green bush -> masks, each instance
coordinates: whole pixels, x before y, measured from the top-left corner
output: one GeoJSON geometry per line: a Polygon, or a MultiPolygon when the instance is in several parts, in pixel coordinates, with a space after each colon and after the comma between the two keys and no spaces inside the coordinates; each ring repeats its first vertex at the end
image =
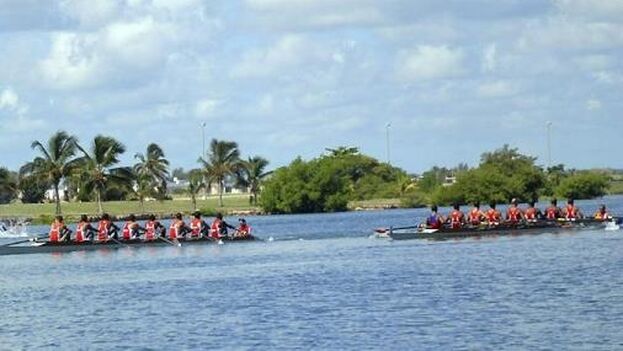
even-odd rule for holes
{"type": "Polygon", "coordinates": [[[585,172],[577,173],[562,180],[555,191],[559,197],[577,199],[583,199],[599,197],[605,195],[609,184],[609,178],[605,175],[597,173],[585,172]]]}

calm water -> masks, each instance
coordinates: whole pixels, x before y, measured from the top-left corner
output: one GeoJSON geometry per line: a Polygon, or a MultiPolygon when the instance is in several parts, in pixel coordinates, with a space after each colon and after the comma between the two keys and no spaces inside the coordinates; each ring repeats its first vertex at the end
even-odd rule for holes
{"type": "MultiPolygon", "coordinates": [[[[368,237],[374,227],[410,224],[425,214],[423,210],[250,218],[258,236],[275,241],[194,247],[128,249],[106,252],[14,256],[0,257],[0,349],[209,349],[489,349],[575,349],[608,350],[623,349],[623,232],[592,231],[432,243],[420,241],[390,242],[368,237]]],[[[623,213],[623,198],[605,199],[617,213],[623,213]]],[[[587,210],[594,210],[594,201],[580,204],[587,210]]]]}

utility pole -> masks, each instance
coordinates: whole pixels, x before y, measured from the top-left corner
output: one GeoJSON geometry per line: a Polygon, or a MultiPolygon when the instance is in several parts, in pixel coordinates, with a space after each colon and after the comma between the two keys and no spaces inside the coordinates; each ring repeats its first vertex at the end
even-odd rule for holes
{"type": "Polygon", "coordinates": [[[390,150],[390,132],[391,122],[388,122],[385,127],[386,127],[386,151],[387,163],[391,165],[390,150]]]}
{"type": "MultiPolygon", "coordinates": [[[[201,158],[205,160],[206,158],[205,138],[205,132],[206,122],[202,122],[201,124],[202,130],[202,153],[201,158]]],[[[208,192],[205,175],[204,174],[203,180],[205,185],[203,190],[204,200],[207,200],[207,192],[208,192]]]]}
{"type": "Polygon", "coordinates": [[[552,166],[551,147],[551,129],[552,123],[551,121],[547,121],[546,123],[547,129],[547,150],[548,164],[548,168],[551,168],[552,166]]]}

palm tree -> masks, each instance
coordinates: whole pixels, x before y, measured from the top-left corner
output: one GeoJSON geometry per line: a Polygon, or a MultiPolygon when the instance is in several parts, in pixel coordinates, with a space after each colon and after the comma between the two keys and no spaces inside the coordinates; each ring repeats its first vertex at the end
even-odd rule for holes
{"type": "Polygon", "coordinates": [[[15,174],[11,172],[5,168],[0,168],[0,203],[8,203],[13,200],[17,191],[17,183],[15,174]]]}
{"type": "Polygon", "coordinates": [[[81,146],[77,145],[78,148],[84,155],[76,161],[80,164],[80,173],[84,182],[83,187],[89,193],[94,192],[98,206],[99,212],[103,214],[102,201],[102,195],[108,187],[113,185],[123,188],[131,188],[131,183],[133,176],[131,169],[128,167],[112,167],[119,163],[118,156],[125,152],[125,146],[113,138],[105,136],[99,135],[94,138],[90,153],[83,149],[81,146]]]}
{"type": "Polygon", "coordinates": [[[191,197],[192,205],[192,210],[197,210],[197,199],[196,201],[197,196],[202,189],[206,188],[206,184],[204,181],[204,176],[201,170],[193,170],[189,172],[188,187],[188,191],[191,197]]]}
{"type": "Polygon", "coordinates": [[[269,161],[259,156],[254,157],[249,157],[248,160],[242,162],[242,166],[237,173],[237,185],[248,188],[251,195],[250,202],[253,204],[257,204],[257,196],[260,191],[261,184],[261,180],[273,172],[265,172],[265,168],[269,165],[269,161]]]}
{"type": "Polygon", "coordinates": [[[65,131],[59,131],[50,137],[47,143],[47,148],[41,141],[36,141],[32,142],[31,147],[41,153],[41,156],[36,157],[33,161],[26,164],[22,169],[25,174],[30,174],[41,181],[52,185],[54,192],[54,198],[56,205],[56,214],[61,215],[61,208],[59,192],[59,187],[62,180],[70,174],[75,166],[74,156],[76,151],[76,138],[67,134],[65,131]]]}
{"type": "Polygon", "coordinates": [[[213,138],[210,144],[210,149],[207,160],[200,156],[199,161],[202,164],[204,173],[209,184],[215,182],[218,184],[219,196],[219,206],[223,208],[223,196],[225,179],[229,176],[233,176],[240,167],[240,153],[236,142],[228,141],[220,141],[213,138]]]}
{"type": "Polygon", "coordinates": [[[169,162],[165,157],[163,150],[157,144],[153,143],[148,145],[145,155],[138,153],[134,156],[139,162],[134,165],[134,171],[137,177],[144,177],[143,181],[149,180],[152,185],[152,187],[157,189],[157,193],[162,199],[166,193],[166,182],[169,175],[169,162]]]}

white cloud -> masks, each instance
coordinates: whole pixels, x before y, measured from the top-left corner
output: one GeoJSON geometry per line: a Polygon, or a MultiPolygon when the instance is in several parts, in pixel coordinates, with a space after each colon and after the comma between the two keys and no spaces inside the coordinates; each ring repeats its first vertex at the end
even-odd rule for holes
{"type": "Polygon", "coordinates": [[[528,52],[538,49],[539,50],[550,51],[554,49],[583,50],[588,50],[618,48],[623,44],[623,23],[593,22],[589,22],[561,17],[554,17],[544,21],[536,21],[527,26],[525,31],[520,37],[517,42],[519,49],[528,52]]]}
{"type": "Polygon", "coordinates": [[[221,103],[219,100],[215,99],[206,98],[201,100],[196,103],[195,110],[195,116],[199,118],[207,118],[212,117],[217,107],[221,103]]]}
{"type": "Polygon", "coordinates": [[[511,82],[502,80],[497,80],[499,81],[487,82],[479,85],[478,90],[478,95],[482,97],[494,98],[499,97],[506,97],[515,95],[517,93],[517,89],[511,82]]]}
{"type": "Polygon", "coordinates": [[[590,99],[586,101],[586,106],[587,110],[591,111],[598,110],[602,108],[602,104],[600,100],[594,99],[590,99]]]}
{"type": "Polygon", "coordinates": [[[398,73],[400,79],[415,81],[445,78],[450,78],[462,75],[466,71],[463,65],[464,55],[462,49],[453,49],[446,46],[420,46],[413,50],[404,51],[399,54],[397,74],[398,73]]]}
{"type": "Polygon", "coordinates": [[[485,72],[494,72],[497,67],[497,48],[496,44],[488,44],[483,51],[482,64],[482,70],[485,72]]]}
{"type": "Polygon", "coordinates": [[[561,12],[565,15],[578,17],[583,19],[610,20],[620,21],[623,16],[623,0],[555,0],[555,2],[561,12]]]}
{"type": "Polygon", "coordinates": [[[18,105],[19,99],[18,95],[10,88],[5,88],[0,94],[0,109],[14,110],[18,105]]]}

